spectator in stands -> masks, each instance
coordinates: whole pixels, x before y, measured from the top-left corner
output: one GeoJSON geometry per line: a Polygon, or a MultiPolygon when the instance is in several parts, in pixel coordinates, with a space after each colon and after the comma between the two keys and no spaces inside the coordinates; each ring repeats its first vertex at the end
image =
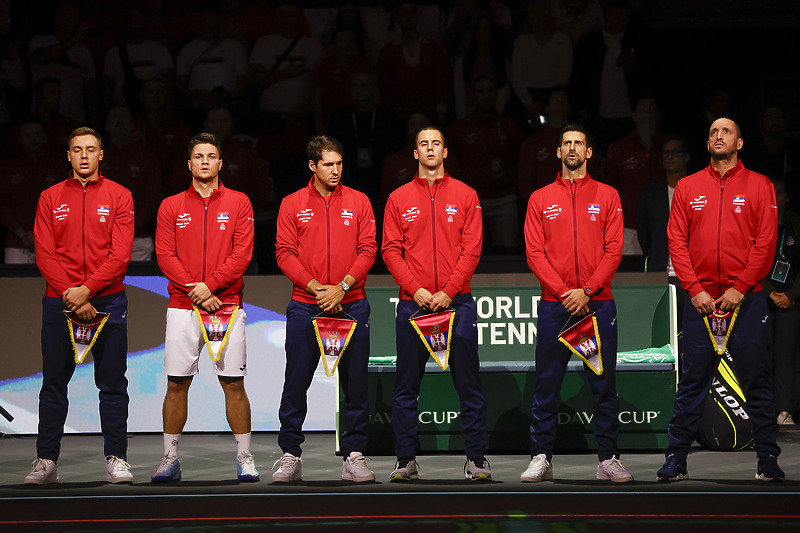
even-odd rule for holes
{"type": "Polygon", "coordinates": [[[636,204],[642,188],[647,185],[663,179],[664,174],[659,157],[663,140],[663,134],[657,130],[660,116],[657,104],[652,97],[643,97],[638,101],[632,117],[636,126],[635,130],[626,136],[613,142],[608,149],[605,170],[605,181],[617,189],[621,198],[625,229],[623,255],[642,255],[636,235],[636,204]]]}
{"type": "Polygon", "coordinates": [[[497,111],[505,111],[511,95],[510,81],[511,64],[504,36],[489,16],[485,15],[477,19],[472,37],[465,52],[457,57],[454,68],[453,81],[453,87],[455,111],[456,118],[460,119],[475,111],[475,97],[471,90],[473,84],[478,77],[487,76],[493,79],[498,88],[497,111]]]}
{"type": "Polygon", "coordinates": [[[419,20],[417,6],[412,2],[400,2],[395,11],[396,21],[401,33],[398,39],[385,45],[381,50],[377,64],[380,93],[386,106],[402,119],[406,119],[415,110],[423,110],[439,124],[444,123],[449,109],[449,89],[444,49],[439,43],[422,36],[418,29],[419,20]]]}
{"type": "Polygon", "coordinates": [[[24,108],[24,92],[26,88],[26,81],[23,63],[20,57],[17,41],[4,32],[0,31],[0,136],[6,135],[13,121],[24,108]]]}
{"type": "Polygon", "coordinates": [[[553,3],[553,12],[558,29],[566,33],[570,36],[571,41],[574,47],[583,35],[602,28],[604,19],[602,9],[599,2],[592,0],[555,0],[553,3]]]}
{"type": "Polygon", "coordinates": [[[70,133],[76,128],[78,123],[73,118],[60,114],[61,90],[61,83],[57,78],[45,77],[38,80],[33,86],[32,116],[43,123],[48,134],[49,149],[58,149],[63,146],[67,146],[70,133]]]}
{"type": "Polygon", "coordinates": [[[666,138],[661,149],[660,162],[666,178],[647,185],[642,188],[637,204],[637,238],[645,260],[646,272],[667,272],[668,276],[674,277],[675,273],[668,253],[667,224],[675,188],[679,180],[688,174],[687,167],[690,157],[686,139],[680,136],[673,135],[666,138]]]}
{"type": "Polygon", "coordinates": [[[377,105],[378,98],[375,77],[371,72],[363,70],[354,73],[349,79],[348,84],[352,105],[334,111],[327,129],[330,135],[339,140],[344,148],[344,158],[348,166],[346,182],[349,186],[367,195],[373,207],[374,212],[382,211],[383,206],[380,202],[380,182],[381,168],[385,159],[402,144],[402,139],[399,135],[401,124],[395,115],[385,107],[377,105]]]}
{"type": "Polygon", "coordinates": [[[549,0],[536,0],[528,5],[526,31],[516,38],[511,60],[511,79],[515,94],[523,109],[528,132],[536,132],[542,125],[540,120],[549,91],[556,87],[565,87],[569,85],[573,60],[572,45],[568,35],[557,30],[549,0]]]}
{"type": "Polygon", "coordinates": [[[126,106],[136,113],[141,110],[140,91],[144,80],[155,77],[170,80],[175,66],[167,46],[146,38],[146,15],[142,9],[135,8],[127,11],[125,18],[126,27],[120,38],[119,45],[109,50],[105,57],[103,72],[105,80],[104,104],[107,112],[114,105],[126,106]]]}
{"type": "Polygon", "coordinates": [[[788,137],[789,124],[784,109],[777,105],[771,104],[764,107],[759,122],[759,137],[747,151],[745,156],[749,167],[756,171],[764,174],[774,180],[780,179],[785,180],[791,189],[789,193],[795,203],[791,206],[795,209],[800,199],[800,184],[797,179],[800,175],[800,148],[795,140],[788,137]]]}
{"type": "Polygon", "coordinates": [[[333,22],[333,26],[326,31],[322,39],[323,44],[327,47],[334,45],[335,37],[338,31],[343,29],[351,31],[355,38],[358,55],[375,59],[378,51],[373,41],[368,38],[364,27],[364,23],[358,6],[353,2],[344,2],[338,6],[336,17],[333,22]]]}
{"type": "Polygon", "coordinates": [[[508,255],[516,252],[518,242],[517,179],[517,160],[524,137],[520,126],[516,121],[496,110],[498,92],[494,80],[489,77],[480,77],[473,84],[477,111],[453,125],[448,136],[450,140],[450,154],[458,160],[461,170],[460,179],[477,191],[481,205],[484,230],[484,249],[491,253],[508,255]]]}
{"type": "Polygon", "coordinates": [[[54,13],[55,29],[53,35],[40,35],[31,39],[29,46],[32,78],[34,82],[46,77],[51,77],[59,80],[61,87],[59,113],[81,123],[93,123],[97,103],[95,86],[96,78],[94,61],[88,48],[82,44],[85,38],[86,26],[81,18],[81,12],[76,4],[68,1],[59,4],[54,13]]]}
{"type": "Polygon", "coordinates": [[[35,118],[28,118],[20,122],[18,128],[18,148],[4,164],[4,169],[0,177],[0,187],[3,192],[0,196],[0,221],[6,230],[5,253],[5,263],[35,263],[34,246],[34,224],[37,202],[42,191],[55,184],[63,175],[65,168],[63,160],[53,157],[49,148],[46,129],[43,123],[35,118]]]}
{"type": "Polygon", "coordinates": [[[198,38],[184,45],[178,54],[176,61],[176,89],[183,106],[184,117],[194,129],[199,129],[205,115],[211,108],[222,105],[231,105],[241,92],[243,78],[247,70],[247,56],[244,48],[238,41],[220,36],[219,11],[208,8],[201,12],[201,24],[198,38]]]}
{"type": "Polygon", "coordinates": [[[789,208],[790,194],[785,181],[777,179],[774,183],[776,196],[778,217],[777,243],[772,269],[764,279],[764,290],[772,320],[772,342],[773,376],[775,392],[775,406],[778,412],[777,421],[779,425],[794,425],[793,413],[797,413],[796,381],[798,356],[797,343],[800,333],[800,309],[797,305],[797,301],[800,296],[800,216],[789,208]]]}

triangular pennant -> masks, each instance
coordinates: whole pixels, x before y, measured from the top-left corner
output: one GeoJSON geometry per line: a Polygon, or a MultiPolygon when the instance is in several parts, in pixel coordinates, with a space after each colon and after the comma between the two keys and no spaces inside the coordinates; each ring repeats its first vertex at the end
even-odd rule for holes
{"type": "Polygon", "coordinates": [[[728,340],[733,329],[734,323],[740,308],[738,304],[734,311],[723,311],[719,309],[715,309],[711,314],[704,317],[703,318],[711,339],[712,344],[717,354],[721,355],[725,353],[728,340]]]}
{"type": "Polygon", "coordinates": [[[65,310],[64,313],[67,319],[67,323],[74,354],[74,359],[76,364],[81,364],[97,339],[98,335],[109,318],[110,314],[98,312],[95,317],[85,322],[78,319],[74,312],[65,310]]]}
{"type": "Polygon", "coordinates": [[[449,364],[450,339],[452,331],[452,327],[455,315],[453,309],[416,317],[410,319],[411,324],[417,332],[426,348],[442,370],[446,370],[449,364]]]}
{"type": "Polygon", "coordinates": [[[223,349],[227,341],[230,326],[233,322],[239,307],[237,304],[223,304],[223,306],[214,313],[210,313],[193,305],[193,309],[198,319],[205,343],[211,358],[215,362],[219,361],[223,349]]]}
{"type": "Polygon", "coordinates": [[[319,316],[312,319],[316,337],[320,351],[325,370],[326,376],[333,376],[342,354],[347,347],[357,325],[357,321],[353,319],[336,318],[319,316]]]}
{"type": "Polygon", "coordinates": [[[587,366],[597,375],[603,374],[603,368],[601,352],[601,343],[595,315],[592,313],[585,316],[575,324],[559,335],[559,340],[564,344],[575,354],[586,363],[587,366]]]}

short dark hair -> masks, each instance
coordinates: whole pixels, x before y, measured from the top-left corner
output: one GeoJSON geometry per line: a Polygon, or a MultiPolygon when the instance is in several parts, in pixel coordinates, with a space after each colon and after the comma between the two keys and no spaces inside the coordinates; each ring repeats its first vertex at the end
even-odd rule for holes
{"type": "Polygon", "coordinates": [[[210,144],[216,147],[220,158],[222,157],[221,150],[221,146],[216,136],[210,133],[205,132],[194,135],[191,139],[188,144],[188,155],[190,159],[193,152],[194,147],[200,144],[210,144]]]}
{"type": "Polygon", "coordinates": [[[102,138],[99,132],[89,127],[79,127],[72,131],[68,139],[68,151],[71,146],[71,141],[75,138],[79,136],[91,135],[97,139],[100,148],[102,151],[102,138]]]}
{"type": "Polygon", "coordinates": [[[586,128],[582,125],[578,123],[569,123],[564,126],[561,132],[559,142],[560,146],[563,141],[563,137],[565,133],[575,131],[584,134],[586,140],[586,144],[587,148],[592,147],[592,140],[591,136],[586,128]]]}
{"type": "Polygon", "coordinates": [[[690,151],[688,141],[682,134],[672,133],[667,136],[662,143],[662,147],[671,142],[677,142],[681,143],[682,151],[683,153],[690,154],[690,151]]]}
{"type": "Polygon", "coordinates": [[[444,132],[438,126],[430,125],[426,125],[418,130],[415,136],[415,143],[416,145],[416,140],[423,131],[436,131],[440,133],[442,140],[443,147],[446,147],[446,142],[444,132]]]}
{"type": "Polygon", "coordinates": [[[306,146],[306,155],[308,159],[316,164],[323,158],[323,151],[331,151],[343,156],[344,150],[342,144],[336,139],[329,136],[323,135],[312,138],[306,146]]]}

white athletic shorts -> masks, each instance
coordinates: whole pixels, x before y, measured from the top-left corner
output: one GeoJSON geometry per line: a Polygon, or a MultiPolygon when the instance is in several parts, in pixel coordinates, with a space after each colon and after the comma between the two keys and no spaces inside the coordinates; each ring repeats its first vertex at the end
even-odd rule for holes
{"type": "Polygon", "coordinates": [[[230,377],[246,376],[246,335],[245,331],[246,315],[243,308],[238,309],[233,322],[229,327],[228,338],[218,361],[213,361],[205,344],[199,321],[193,310],[174,308],[168,308],[166,318],[164,374],[169,376],[184,377],[199,374],[198,365],[200,357],[208,357],[213,366],[216,375],[230,377]]]}

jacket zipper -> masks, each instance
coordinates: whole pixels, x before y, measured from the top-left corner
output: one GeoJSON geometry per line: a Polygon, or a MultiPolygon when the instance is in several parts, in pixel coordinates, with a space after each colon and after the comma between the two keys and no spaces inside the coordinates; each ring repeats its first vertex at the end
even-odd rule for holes
{"type": "Polygon", "coordinates": [[[577,220],[576,197],[576,192],[577,186],[575,182],[571,180],[570,186],[572,197],[573,230],[574,259],[575,263],[576,287],[580,287],[581,285],[579,270],[578,251],[578,241],[577,220]]]}
{"type": "Polygon", "coordinates": [[[212,192],[207,205],[201,195],[201,200],[204,205],[204,219],[203,252],[203,256],[202,279],[205,283],[206,275],[206,265],[208,226],[208,207],[212,198],[214,193],[212,192]]]}
{"type": "Polygon", "coordinates": [[[330,203],[322,196],[326,209],[326,234],[327,254],[326,258],[327,264],[327,275],[326,284],[332,284],[333,282],[331,279],[331,232],[330,209],[330,203]]]}
{"type": "Polygon", "coordinates": [[[87,192],[86,186],[83,187],[82,206],[82,229],[81,233],[82,249],[83,262],[84,280],[88,280],[87,267],[86,255],[85,240],[85,208],[87,192]]]}
{"type": "Polygon", "coordinates": [[[434,276],[434,295],[438,290],[438,259],[436,237],[435,210],[435,194],[439,184],[434,180],[434,192],[431,194],[431,187],[428,185],[428,190],[431,202],[431,224],[432,234],[433,254],[434,276]]]}
{"type": "Polygon", "coordinates": [[[717,234],[717,265],[718,293],[721,297],[722,282],[721,277],[721,253],[720,249],[721,239],[721,231],[723,208],[724,182],[722,176],[720,178],[721,183],[719,201],[719,210],[717,234]]]}

